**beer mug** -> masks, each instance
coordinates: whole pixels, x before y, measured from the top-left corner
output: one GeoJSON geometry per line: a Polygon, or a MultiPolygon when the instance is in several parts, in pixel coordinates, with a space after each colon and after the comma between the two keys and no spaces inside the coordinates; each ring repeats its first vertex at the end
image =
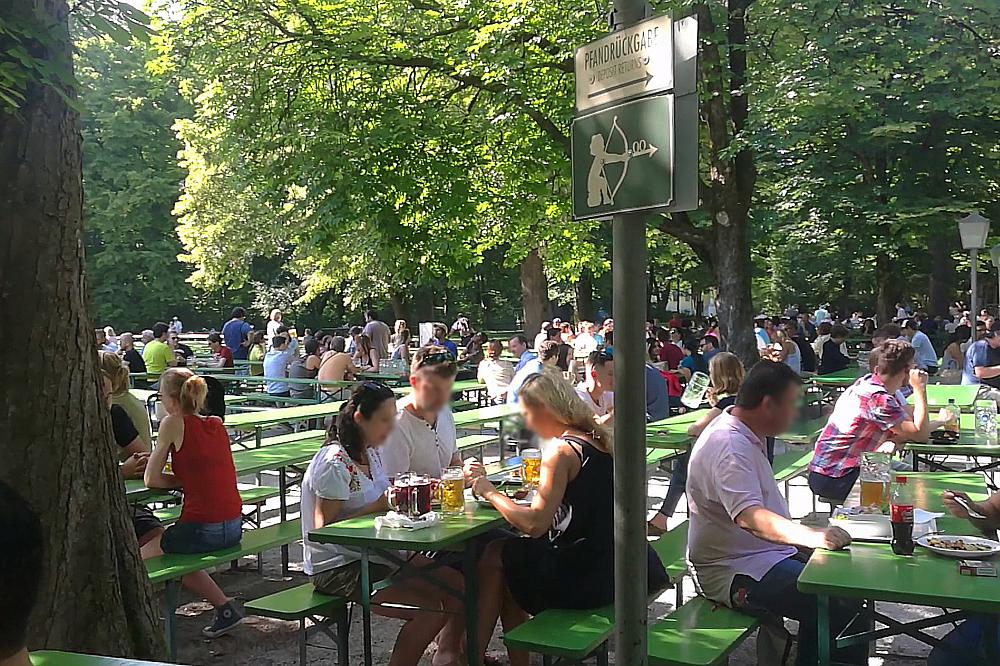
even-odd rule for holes
{"type": "Polygon", "coordinates": [[[536,448],[522,449],[521,455],[523,472],[522,473],[523,484],[525,488],[537,488],[540,480],[540,475],[541,459],[542,455],[540,450],[536,448]]]}
{"type": "Polygon", "coordinates": [[[888,453],[870,452],[864,452],[861,457],[860,474],[861,493],[860,502],[862,507],[877,507],[883,510],[888,504],[888,491],[891,473],[890,458],[888,453]]]}
{"type": "Polygon", "coordinates": [[[997,443],[997,405],[995,401],[991,400],[977,400],[975,403],[975,418],[976,438],[982,440],[991,445],[997,443]]]}
{"type": "Polygon", "coordinates": [[[710,384],[710,380],[709,376],[701,372],[695,372],[691,377],[681,398],[681,403],[691,409],[698,409],[701,405],[707,390],[710,384]]]}
{"type": "Polygon", "coordinates": [[[443,471],[440,483],[441,503],[441,512],[446,515],[459,515],[465,512],[465,476],[462,467],[449,467],[443,471]]]}

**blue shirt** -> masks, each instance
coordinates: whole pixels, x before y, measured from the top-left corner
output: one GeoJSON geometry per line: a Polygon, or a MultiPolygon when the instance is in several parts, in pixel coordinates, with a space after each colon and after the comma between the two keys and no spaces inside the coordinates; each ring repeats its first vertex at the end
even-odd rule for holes
{"type": "Polygon", "coordinates": [[[293,338],[286,349],[281,351],[271,348],[265,355],[263,362],[264,377],[276,379],[278,381],[267,381],[265,391],[269,394],[281,394],[289,391],[289,384],[280,380],[280,378],[287,378],[288,367],[297,355],[298,343],[297,338],[293,338]]]}
{"type": "Polygon", "coordinates": [[[909,341],[915,351],[915,358],[918,368],[926,370],[928,366],[937,366],[938,362],[938,356],[928,336],[921,331],[917,331],[909,341]]]}
{"type": "Polygon", "coordinates": [[[967,348],[965,355],[965,362],[962,377],[961,384],[966,385],[977,385],[982,382],[975,374],[974,369],[977,367],[985,367],[989,366],[988,352],[989,352],[987,340],[978,340],[967,348]]]}
{"type": "Polygon", "coordinates": [[[529,361],[537,359],[537,355],[534,353],[529,351],[525,351],[521,356],[518,361],[514,368],[514,374],[517,374],[529,361]]]}
{"type": "Polygon", "coordinates": [[[456,344],[450,340],[446,339],[444,341],[440,342],[440,346],[444,347],[447,351],[451,353],[453,359],[458,360],[458,352],[456,344]]]}
{"type": "Polygon", "coordinates": [[[245,340],[248,333],[252,330],[252,326],[244,320],[234,319],[228,321],[223,327],[221,333],[225,344],[233,354],[234,359],[247,360],[249,350],[241,344],[245,340]]]}
{"type": "Polygon", "coordinates": [[[651,422],[660,420],[669,416],[669,397],[666,382],[659,370],[647,363],[645,367],[645,381],[646,413],[647,421],[651,422]]]}
{"type": "Polygon", "coordinates": [[[531,358],[520,370],[515,373],[508,387],[508,403],[517,403],[521,387],[527,378],[536,374],[540,374],[543,369],[542,363],[536,358],[531,358]]]}

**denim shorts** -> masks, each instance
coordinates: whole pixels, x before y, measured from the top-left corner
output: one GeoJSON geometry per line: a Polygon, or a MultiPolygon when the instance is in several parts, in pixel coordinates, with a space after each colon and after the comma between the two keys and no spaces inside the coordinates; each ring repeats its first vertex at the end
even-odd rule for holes
{"type": "Polygon", "coordinates": [[[161,548],[166,553],[186,554],[210,552],[232,547],[240,543],[242,534],[242,518],[235,518],[228,521],[213,523],[177,523],[167,528],[161,538],[161,548]]]}

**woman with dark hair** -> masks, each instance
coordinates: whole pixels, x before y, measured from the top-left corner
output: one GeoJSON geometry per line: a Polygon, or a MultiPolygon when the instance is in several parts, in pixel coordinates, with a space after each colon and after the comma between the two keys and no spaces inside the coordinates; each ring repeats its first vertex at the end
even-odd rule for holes
{"type": "MultiPolygon", "coordinates": [[[[321,358],[319,354],[320,342],[314,337],[305,338],[303,345],[305,352],[304,356],[294,358],[288,369],[288,377],[296,379],[316,379],[321,362],[321,358]]],[[[304,384],[289,382],[290,397],[311,399],[315,397],[315,387],[311,384],[304,384]]]]}
{"type": "Polygon", "coordinates": [[[942,356],[942,363],[939,376],[944,383],[955,383],[961,378],[961,374],[964,364],[964,352],[961,346],[971,338],[971,328],[966,325],[957,326],[954,332],[950,334],[942,356]]]}
{"type": "MultiPolygon", "coordinates": [[[[395,427],[397,416],[395,393],[379,382],[363,382],[341,408],[329,430],[324,445],[310,462],[302,483],[301,507],[304,568],[318,591],[358,601],[361,576],[360,552],[355,548],[334,544],[320,544],[309,539],[309,532],[339,520],[388,511],[390,506],[386,496],[390,483],[384,471],[379,450],[395,427]]],[[[383,616],[404,620],[393,649],[389,666],[415,666],[453,613],[461,617],[461,602],[426,580],[407,578],[372,594],[373,610],[383,616]],[[418,607],[424,610],[413,610],[402,606],[418,607]]],[[[376,584],[400,570],[396,561],[372,555],[369,566],[370,584],[376,584]]],[[[463,583],[460,573],[443,566],[433,574],[452,589],[462,589],[463,583]]],[[[445,653],[442,645],[433,659],[435,665],[458,663],[462,655],[445,653]]],[[[410,557],[406,566],[426,566],[431,560],[416,553],[410,557]]]]}
{"type": "Polygon", "coordinates": [[[354,353],[354,361],[356,366],[362,370],[376,372],[378,371],[378,356],[372,345],[371,338],[366,334],[361,333],[357,338],[356,343],[356,349],[354,353]]]}
{"type": "Polygon", "coordinates": [[[684,378],[685,382],[689,381],[695,372],[700,372],[707,375],[709,371],[708,363],[704,358],[701,352],[700,341],[696,339],[689,339],[684,344],[685,359],[681,360],[678,366],[677,372],[684,378]]]}

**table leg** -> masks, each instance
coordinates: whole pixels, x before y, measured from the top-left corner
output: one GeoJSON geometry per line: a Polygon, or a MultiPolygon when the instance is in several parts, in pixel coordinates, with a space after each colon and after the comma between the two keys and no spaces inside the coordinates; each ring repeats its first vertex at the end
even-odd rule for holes
{"type": "Polygon", "coordinates": [[[372,666],[371,609],[369,559],[369,549],[364,547],[361,550],[360,593],[360,604],[362,608],[363,620],[363,628],[364,660],[365,666],[372,666]]]}
{"type": "Polygon", "coordinates": [[[911,462],[911,466],[914,472],[919,471],[918,462],[918,456],[916,452],[912,452],[911,456],[912,458],[911,462]]]}
{"type": "Polygon", "coordinates": [[[821,666],[830,666],[831,662],[830,613],[830,597],[820,594],[817,598],[817,663],[821,666]]]}
{"type": "Polygon", "coordinates": [[[179,585],[177,580],[171,580],[166,582],[162,600],[162,610],[164,617],[164,626],[167,644],[168,656],[171,661],[176,660],[177,655],[176,636],[176,614],[179,585]]]}
{"type": "MultiPolygon", "coordinates": [[[[480,666],[480,652],[478,642],[478,616],[477,609],[478,601],[476,549],[473,544],[466,542],[463,554],[463,568],[465,587],[465,597],[464,610],[467,638],[467,651],[469,659],[469,666],[480,666]]],[[[488,637],[483,638],[488,641],[488,637]]]]}
{"type": "MultiPolygon", "coordinates": [[[[285,466],[279,467],[279,493],[280,515],[280,522],[285,522],[287,518],[287,475],[285,466]]],[[[281,546],[281,576],[286,578],[289,574],[288,566],[289,562],[289,546],[286,544],[281,546]]]]}

